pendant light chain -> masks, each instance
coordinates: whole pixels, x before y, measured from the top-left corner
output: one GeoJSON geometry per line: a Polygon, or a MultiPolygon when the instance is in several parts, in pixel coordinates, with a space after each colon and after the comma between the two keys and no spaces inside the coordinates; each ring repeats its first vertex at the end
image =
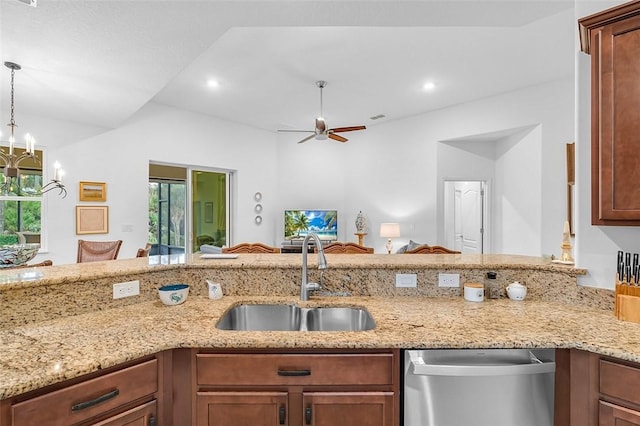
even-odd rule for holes
{"type": "Polygon", "coordinates": [[[10,121],[9,126],[11,126],[11,135],[13,138],[13,131],[15,126],[14,113],[14,81],[15,69],[11,67],[11,86],[10,99],[11,103],[10,112],[10,121]]]}
{"type": "Polygon", "coordinates": [[[325,86],[321,86],[320,89],[320,101],[321,111],[320,116],[324,118],[323,111],[323,87],[325,86]]]}

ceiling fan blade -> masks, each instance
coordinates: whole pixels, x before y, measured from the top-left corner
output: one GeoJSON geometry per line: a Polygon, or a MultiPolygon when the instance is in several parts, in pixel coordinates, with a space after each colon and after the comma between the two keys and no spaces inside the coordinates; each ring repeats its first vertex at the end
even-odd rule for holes
{"type": "Polygon", "coordinates": [[[301,133],[299,132],[308,133],[314,133],[314,131],[312,130],[295,130],[283,129],[279,129],[278,132],[296,132],[301,133]]]}
{"type": "Polygon", "coordinates": [[[362,125],[363,126],[358,126],[342,127],[330,129],[330,131],[337,132],[344,132],[361,130],[365,130],[366,128],[366,126],[362,125]]]}
{"type": "Polygon", "coordinates": [[[298,144],[303,143],[315,137],[315,133],[297,142],[300,143],[298,144]]]}
{"type": "Polygon", "coordinates": [[[347,142],[348,140],[348,139],[336,134],[332,133],[328,133],[328,137],[339,142],[347,142]]]}

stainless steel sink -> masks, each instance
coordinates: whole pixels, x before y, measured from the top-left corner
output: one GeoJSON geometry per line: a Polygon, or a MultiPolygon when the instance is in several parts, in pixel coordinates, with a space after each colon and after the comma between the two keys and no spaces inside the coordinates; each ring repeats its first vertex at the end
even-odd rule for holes
{"type": "Polygon", "coordinates": [[[245,304],[234,307],[226,312],[217,325],[217,329],[230,330],[269,331],[292,331],[300,329],[301,319],[301,309],[295,305],[273,304],[245,304]]]}
{"type": "Polygon", "coordinates": [[[295,305],[275,304],[244,304],[233,307],[225,313],[216,326],[218,329],[244,331],[363,331],[375,329],[376,325],[374,319],[365,308],[337,307],[302,308],[295,305]]]}
{"type": "Polygon", "coordinates": [[[376,325],[374,320],[368,311],[362,308],[336,307],[311,308],[307,313],[307,330],[312,331],[362,331],[375,329],[376,325]]]}

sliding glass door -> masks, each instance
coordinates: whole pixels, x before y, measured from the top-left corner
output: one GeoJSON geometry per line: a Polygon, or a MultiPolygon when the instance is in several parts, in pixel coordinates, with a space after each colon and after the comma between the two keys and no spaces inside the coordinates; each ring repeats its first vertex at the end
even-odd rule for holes
{"type": "Polygon", "coordinates": [[[192,207],[192,252],[200,251],[200,247],[205,244],[220,247],[225,246],[228,240],[229,208],[229,173],[223,172],[214,172],[198,170],[191,170],[192,207]]]}
{"type": "Polygon", "coordinates": [[[149,234],[148,241],[153,245],[149,255],[184,253],[186,237],[185,226],[186,200],[186,183],[182,181],[177,181],[154,179],[150,179],[149,184],[149,234]]]}
{"type": "Polygon", "coordinates": [[[206,244],[220,247],[226,244],[229,239],[230,221],[230,204],[231,172],[223,171],[211,171],[181,166],[149,163],[149,242],[153,245],[150,254],[172,254],[199,251],[201,246],[206,244]]]}

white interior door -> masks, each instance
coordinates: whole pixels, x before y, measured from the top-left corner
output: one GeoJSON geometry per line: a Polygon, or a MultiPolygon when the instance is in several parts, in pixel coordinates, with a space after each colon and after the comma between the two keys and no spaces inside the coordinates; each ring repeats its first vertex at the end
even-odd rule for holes
{"type": "Polygon", "coordinates": [[[462,251],[464,253],[483,253],[483,198],[484,194],[482,182],[474,181],[476,182],[462,182],[460,190],[461,194],[460,199],[460,224],[456,225],[456,229],[460,227],[462,251]]]}
{"type": "Polygon", "coordinates": [[[485,231],[488,218],[486,211],[485,195],[486,185],[485,181],[445,181],[444,194],[444,242],[447,247],[465,253],[485,253],[485,231]]]}
{"type": "Polygon", "coordinates": [[[463,251],[463,241],[462,208],[462,198],[463,194],[461,188],[456,186],[454,190],[454,209],[453,216],[454,214],[453,231],[453,238],[454,240],[453,249],[457,251],[463,251]]]}

